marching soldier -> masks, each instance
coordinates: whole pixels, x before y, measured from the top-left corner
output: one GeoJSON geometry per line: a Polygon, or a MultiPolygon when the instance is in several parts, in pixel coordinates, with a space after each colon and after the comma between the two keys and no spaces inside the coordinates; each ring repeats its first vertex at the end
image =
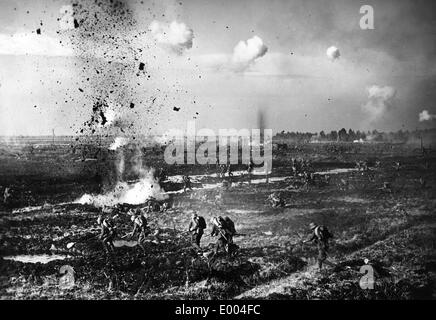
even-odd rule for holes
{"type": "Polygon", "coordinates": [[[199,248],[200,247],[200,243],[203,233],[204,235],[204,230],[206,227],[206,223],[204,218],[196,213],[193,213],[189,225],[188,230],[191,234],[191,238],[193,245],[194,245],[199,248]]]}
{"type": "Polygon", "coordinates": [[[100,215],[97,220],[98,225],[100,226],[101,232],[99,238],[102,242],[104,248],[107,253],[115,251],[114,250],[114,246],[113,241],[116,235],[116,230],[109,220],[105,219],[100,215]]]}
{"type": "Polygon", "coordinates": [[[305,243],[313,241],[317,246],[318,250],[318,266],[321,271],[323,263],[328,265],[333,266],[333,264],[327,260],[327,255],[329,248],[329,242],[328,244],[329,239],[333,237],[333,236],[325,226],[317,225],[312,222],[309,226],[311,231],[311,235],[309,239],[302,242],[305,243]]]}

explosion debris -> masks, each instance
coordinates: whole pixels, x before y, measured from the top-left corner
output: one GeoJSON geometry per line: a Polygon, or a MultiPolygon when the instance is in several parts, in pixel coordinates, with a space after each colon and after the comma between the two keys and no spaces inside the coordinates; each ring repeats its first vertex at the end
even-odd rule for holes
{"type": "Polygon", "coordinates": [[[328,58],[332,61],[339,59],[340,55],[340,52],[338,48],[334,46],[330,46],[326,51],[326,54],[328,58]]]}

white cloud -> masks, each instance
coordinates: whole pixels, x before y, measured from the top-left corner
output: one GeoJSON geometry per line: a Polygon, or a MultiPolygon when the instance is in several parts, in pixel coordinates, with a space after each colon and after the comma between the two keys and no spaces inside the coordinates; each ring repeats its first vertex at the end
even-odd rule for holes
{"type": "Polygon", "coordinates": [[[149,29],[153,37],[157,42],[159,44],[165,47],[178,54],[183,54],[185,50],[192,48],[194,36],[192,29],[188,28],[186,24],[175,21],[171,22],[169,25],[158,21],[154,21],[150,24],[149,29]]]}
{"type": "Polygon", "coordinates": [[[329,59],[333,61],[339,58],[340,56],[340,52],[338,48],[334,46],[331,46],[326,50],[326,54],[329,59]]]}
{"type": "Polygon", "coordinates": [[[393,107],[393,101],[395,97],[396,93],[396,88],[389,86],[383,86],[374,85],[367,88],[368,96],[368,100],[366,104],[362,106],[363,110],[367,112],[370,116],[370,120],[375,120],[382,116],[393,107]]]}
{"type": "Polygon", "coordinates": [[[436,118],[436,114],[432,114],[427,111],[428,110],[424,110],[420,113],[419,114],[419,121],[422,122],[422,121],[435,120],[436,118]]]}
{"type": "Polygon", "coordinates": [[[257,36],[255,36],[245,41],[241,41],[235,46],[231,60],[232,68],[236,71],[243,71],[247,69],[251,65],[259,58],[265,55],[268,49],[261,38],[257,36]]]}
{"type": "Polygon", "coordinates": [[[63,45],[56,39],[47,35],[42,34],[22,33],[16,33],[12,35],[0,34],[0,55],[31,55],[54,56],[71,56],[74,54],[72,48],[63,45]]]}

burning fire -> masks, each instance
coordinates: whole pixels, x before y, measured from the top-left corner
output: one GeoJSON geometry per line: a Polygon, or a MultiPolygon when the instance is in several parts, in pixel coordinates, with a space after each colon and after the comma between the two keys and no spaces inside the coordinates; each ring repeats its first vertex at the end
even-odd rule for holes
{"type": "Polygon", "coordinates": [[[157,200],[164,200],[168,198],[168,195],[163,191],[158,183],[153,178],[152,171],[148,171],[139,181],[133,184],[130,184],[126,182],[118,182],[113,190],[105,194],[99,195],[85,194],[74,203],[95,205],[97,207],[112,206],[125,203],[135,205],[145,203],[151,196],[157,200]]]}

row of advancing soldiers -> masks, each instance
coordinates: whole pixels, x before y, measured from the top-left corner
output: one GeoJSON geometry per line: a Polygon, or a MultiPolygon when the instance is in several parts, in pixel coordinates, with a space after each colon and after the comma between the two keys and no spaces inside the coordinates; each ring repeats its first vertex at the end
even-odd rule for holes
{"type": "MultiPolygon", "coordinates": [[[[214,251],[216,255],[221,249],[229,255],[234,255],[239,247],[233,243],[233,237],[237,235],[234,222],[228,217],[224,217],[219,216],[211,218],[212,229],[210,236],[214,237],[218,236],[214,251]]],[[[334,236],[325,226],[319,225],[312,222],[309,226],[310,231],[310,235],[307,239],[302,241],[302,243],[313,242],[317,245],[318,253],[318,266],[321,270],[323,263],[333,265],[327,259],[327,253],[329,249],[329,240],[334,236]]],[[[133,231],[122,238],[128,237],[131,239],[138,234],[137,243],[145,253],[146,250],[144,245],[147,236],[151,233],[147,220],[140,210],[130,210],[129,214],[133,223],[133,231]]],[[[101,230],[99,238],[102,242],[104,247],[107,252],[114,252],[114,241],[117,234],[116,229],[111,222],[100,215],[97,221],[101,230]]],[[[189,223],[187,232],[190,232],[192,245],[200,250],[200,245],[201,239],[207,226],[204,217],[200,216],[194,212],[189,223]]]]}
{"type": "MultiPolygon", "coordinates": [[[[218,238],[215,249],[215,253],[222,249],[229,254],[235,253],[237,247],[233,242],[233,237],[236,233],[235,226],[232,220],[228,217],[223,218],[219,216],[211,218],[212,228],[211,237],[218,236],[218,238]]],[[[135,210],[131,210],[127,213],[131,216],[131,220],[133,224],[133,230],[129,233],[120,239],[128,238],[131,239],[137,235],[137,241],[139,246],[145,251],[145,246],[146,238],[150,233],[151,231],[146,218],[139,209],[135,210]]],[[[102,242],[104,249],[108,252],[114,251],[114,241],[117,236],[117,232],[116,228],[110,220],[100,215],[97,220],[100,230],[99,238],[102,242]]],[[[188,231],[191,235],[191,242],[195,247],[200,248],[200,242],[206,228],[206,223],[204,218],[193,212],[188,228],[188,231]]]]}

